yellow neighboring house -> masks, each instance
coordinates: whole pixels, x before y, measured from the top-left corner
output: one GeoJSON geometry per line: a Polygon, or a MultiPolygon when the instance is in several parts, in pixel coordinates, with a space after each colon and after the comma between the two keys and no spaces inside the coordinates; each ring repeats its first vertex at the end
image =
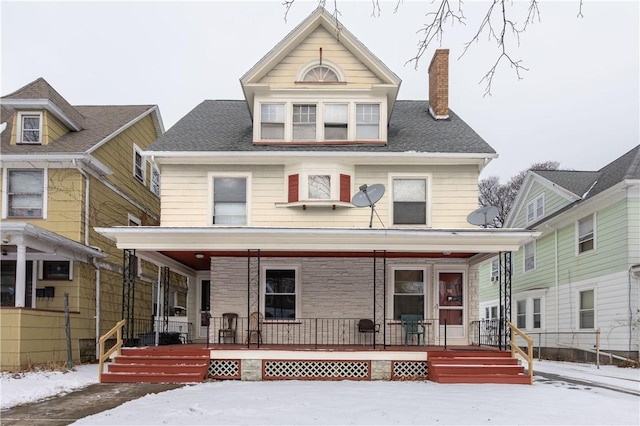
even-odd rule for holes
{"type": "MultiPolygon", "coordinates": [[[[39,78],[18,90],[1,98],[1,222],[1,299],[0,320],[2,370],[16,370],[33,365],[62,362],[68,359],[65,326],[65,297],[68,293],[72,358],[74,362],[95,360],[96,339],[123,317],[123,252],[111,241],[93,230],[97,226],[153,226],[159,224],[160,186],[158,170],[147,162],[141,153],[165,131],[156,105],[72,106],[43,79],[39,78]]],[[[137,266],[135,296],[127,298],[126,306],[135,317],[150,318],[153,312],[152,294],[159,267],[147,264],[137,266]]]]}

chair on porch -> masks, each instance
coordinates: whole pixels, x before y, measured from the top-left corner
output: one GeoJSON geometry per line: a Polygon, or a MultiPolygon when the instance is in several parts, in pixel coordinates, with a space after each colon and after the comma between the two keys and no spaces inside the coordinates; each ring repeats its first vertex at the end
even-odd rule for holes
{"type": "Polygon", "coordinates": [[[264,315],[259,312],[254,312],[250,314],[249,321],[249,328],[247,337],[245,343],[251,343],[254,335],[256,336],[257,341],[258,345],[262,343],[262,324],[264,319],[264,315]]]}
{"type": "Polygon", "coordinates": [[[426,328],[423,323],[423,319],[424,319],[422,314],[401,314],[401,323],[403,327],[404,331],[404,345],[406,346],[410,337],[414,335],[417,336],[417,345],[420,345],[420,337],[422,334],[422,345],[426,344],[426,328]]]}
{"type": "MultiPolygon", "coordinates": [[[[380,329],[380,324],[374,324],[373,320],[367,319],[360,319],[358,323],[358,332],[362,335],[366,337],[367,333],[375,336],[375,333],[379,333],[380,329]]],[[[363,344],[366,342],[363,340],[363,344]]]]}
{"type": "Polygon", "coordinates": [[[238,314],[234,313],[222,313],[222,320],[220,329],[218,331],[218,343],[225,343],[225,338],[230,338],[234,344],[236,341],[236,333],[238,314]]]}

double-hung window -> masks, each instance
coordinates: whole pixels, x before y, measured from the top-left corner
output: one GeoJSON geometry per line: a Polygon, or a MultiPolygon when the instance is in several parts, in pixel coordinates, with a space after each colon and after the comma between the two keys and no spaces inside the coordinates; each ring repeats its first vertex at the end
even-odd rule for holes
{"type": "Polygon", "coordinates": [[[324,115],[324,140],[348,140],[348,104],[325,104],[324,115]]]}
{"type": "Polygon", "coordinates": [[[308,175],[308,198],[311,200],[327,200],[331,199],[331,175],[308,175]]]}
{"type": "Polygon", "coordinates": [[[316,105],[310,104],[293,104],[293,140],[316,140],[316,105]]]}
{"type": "Polygon", "coordinates": [[[544,215],[544,194],[541,194],[533,200],[527,204],[527,224],[533,223],[535,221],[543,217],[544,215]]]}
{"type": "Polygon", "coordinates": [[[243,176],[215,176],[213,179],[213,212],[212,223],[215,225],[247,225],[247,177],[243,176]]]}
{"type": "Polygon", "coordinates": [[[516,316],[517,320],[516,323],[517,327],[521,329],[525,329],[527,325],[526,320],[527,316],[527,312],[526,308],[527,304],[527,299],[523,299],[516,302],[516,316]]]}
{"type": "Polygon", "coordinates": [[[266,103],[261,105],[261,138],[267,140],[284,140],[285,114],[285,104],[279,103],[266,103]]]}
{"type": "Polygon", "coordinates": [[[536,329],[540,329],[542,326],[542,311],[541,298],[534,298],[532,299],[533,305],[533,328],[536,329]]]}
{"type": "Polygon", "coordinates": [[[15,169],[6,171],[6,184],[7,204],[6,217],[45,218],[45,194],[46,170],[42,169],[15,169]]]}
{"type": "Polygon", "coordinates": [[[19,119],[18,123],[19,127],[18,136],[18,143],[29,144],[40,144],[42,141],[42,113],[36,112],[38,113],[19,113],[19,119]]]}
{"type": "Polygon", "coordinates": [[[591,215],[579,220],[577,223],[577,250],[578,254],[593,250],[595,249],[595,241],[594,224],[595,222],[593,213],[591,215]]]}
{"type": "Polygon", "coordinates": [[[535,269],[535,256],[536,248],[535,241],[532,241],[524,246],[524,251],[523,249],[524,257],[524,263],[523,268],[524,272],[531,271],[535,269]]]}
{"type": "Polygon", "coordinates": [[[395,320],[400,320],[402,314],[417,314],[424,315],[425,297],[425,271],[422,269],[394,269],[393,316],[395,320]]]}
{"type": "Polygon", "coordinates": [[[160,173],[158,167],[152,164],[151,169],[151,178],[150,182],[151,188],[150,188],[152,193],[158,196],[160,196],[160,173]]]}
{"type": "Polygon", "coordinates": [[[579,292],[579,329],[591,329],[595,328],[595,293],[593,289],[592,289],[579,292]]]}
{"type": "Polygon", "coordinates": [[[490,281],[493,282],[498,282],[499,280],[500,270],[499,265],[500,267],[500,263],[499,259],[495,259],[491,261],[490,281]]]}
{"type": "Polygon", "coordinates": [[[296,319],[297,279],[296,281],[297,271],[295,268],[267,268],[265,271],[265,280],[264,311],[265,318],[272,319],[296,319]]]}
{"type": "Polygon", "coordinates": [[[356,139],[361,140],[374,139],[379,139],[380,108],[380,104],[356,104],[356,139]]]}
{"type": "Polygon", "coordinates": [[[146,177],[146,162],[139,147],[136,145],[134,145],[133,162],[133,171],[134,177],[144,184],[146,177]]]}
{"type": "Polygon", "coordinates": [[[427,180],[424,178],[402,177],[404,178],[394,178],[392,183],[393,189],[393,225],[427,225],[427,180]]]}

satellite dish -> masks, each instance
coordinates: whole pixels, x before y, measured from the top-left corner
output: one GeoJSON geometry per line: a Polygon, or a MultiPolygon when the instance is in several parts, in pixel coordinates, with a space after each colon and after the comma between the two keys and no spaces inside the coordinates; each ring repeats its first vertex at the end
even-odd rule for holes
{"type": "Polygon", "coordinates": [[[493,206],[487,206],[476,209],[467,216],[467,220],[470,224],[477,225],[485,227],[493,221],[497,216],[499,212],[497,207],[493,206]]]}
{"type": "Polygon", "coordinates": [[[359,192],[355,194],[352,198],[352,204],[358,207],[371,207],[371,216],[369,226],[370,229],[372,227],[373,215],[374,211],[375,203],[381,199],[385,192],[385,188],[383,184],[374,184],[370,186],[364,184],[359,187],[359,192]]]}
{"type": "Polygon", "coordinates": [[[385,188],[383,184],[374,184],[369,187],[365,184],[360,187],[360,191],[353,196],[351,201],[355,206],[360,207],[370,207],[374,204],[381,199],[385,192],[385,188]]]}

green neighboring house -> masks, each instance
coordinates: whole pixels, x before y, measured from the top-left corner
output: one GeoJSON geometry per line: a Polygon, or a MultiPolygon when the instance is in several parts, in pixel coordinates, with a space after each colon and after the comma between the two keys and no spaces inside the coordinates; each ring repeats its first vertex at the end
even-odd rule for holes
{"type": "MultiPolygon", "coordinates": [[[[600,350],[611,354],[638,359],[639,344],[640,218],[640,144],[597,171],[528,171],[505,224],[505,228],[526,228],[541,231],[542,236],[520,248],[512,257],[511,320],[532,336],[548,355],[579,351],[583,357],[594,350],[596,330],[600,330],[600,350]]],[[[486,261],[480,270],[480,317],[486,319],[497,319],[500,313],[498,257],[486,261]]]]}

